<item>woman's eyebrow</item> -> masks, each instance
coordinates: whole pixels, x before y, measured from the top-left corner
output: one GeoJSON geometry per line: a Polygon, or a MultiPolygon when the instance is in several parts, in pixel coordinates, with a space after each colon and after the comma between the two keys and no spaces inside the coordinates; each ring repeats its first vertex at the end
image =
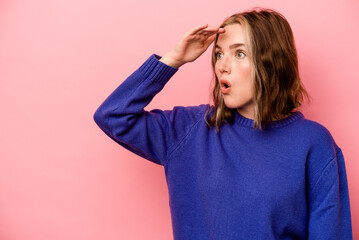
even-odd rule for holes
{"type": "MultiPolygon", "coordinates": [[[[245,46],[245,44],[243,43],[237,43],[230,45],[229,49],[230,47],[230,49],[235,48],[241,46],[245,46]]],[[[216,43],[215,48],[223,49],[217,44],[216,43]]]]}

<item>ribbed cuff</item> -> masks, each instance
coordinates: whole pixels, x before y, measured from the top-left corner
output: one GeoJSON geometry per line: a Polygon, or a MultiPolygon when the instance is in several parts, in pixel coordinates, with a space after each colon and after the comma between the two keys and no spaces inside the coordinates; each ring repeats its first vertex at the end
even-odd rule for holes
{"type": "Polygon", "coordinates": [[[178,70],[178,68],[175,68],[171,66],[168,65],[158,60],[162,57],[156,54],[152,54],[139,68],[139,70],[145,77],[157,82],[164,83],[166,83],[178,70]]]}

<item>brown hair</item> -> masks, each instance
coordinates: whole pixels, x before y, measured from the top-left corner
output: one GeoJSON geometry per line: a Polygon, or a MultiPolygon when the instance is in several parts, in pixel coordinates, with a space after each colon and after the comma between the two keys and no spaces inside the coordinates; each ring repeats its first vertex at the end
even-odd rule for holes
{"type": "MultiPolygon", "coordinates": [[[[277,119],[280,119],[291,113],[296,108],[301,107],[304,95],[310,103],[310,96],[302,85],[299,75],[297,54],[292,31],[290,26],[286,19],[279,13],[271,9],[255,8],[252,10],[234,14],[225,20],[219,27],[222,28],[231,24],[241,24],[244,31],[244,37],[247,48],[247,53],[250,60],[252,72],[254,112],[254,120],[253,129],[257,128],[262,131],[262,124],[265,125],[277,119]]],[[[210,106],[208,107],[205,117],[208,127],[215,126],[217,132],[224,122],[233,123],[236,109],[230,109],[225,106],[219,82],[214,70],[216,62],[215,49],[219,34],[218,33],[213,43],[212,56],[212,65],[215,82],[213,90],[213,98],[214,106],[212,115],[207,122],[210,106]]]]}

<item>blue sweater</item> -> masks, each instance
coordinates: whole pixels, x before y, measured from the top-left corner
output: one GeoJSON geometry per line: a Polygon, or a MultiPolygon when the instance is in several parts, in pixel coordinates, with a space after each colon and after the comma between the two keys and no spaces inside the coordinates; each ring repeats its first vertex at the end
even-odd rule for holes
{"type": "Polygon", "coordinates": [[[234,124],[224,124],[218,133],[212,128],[207,128],[204,118],[208,104],[187,107],[177,106],[170,110],[159,110],[145,111],[144,108],[178,70],[159,61],[160,55],[153,54],[132,74],[99,106],[94,115],[95,122],[109,137],[128,150],[154,163],[164,167],[168,190],[174,240],[201,240],[298,239],[333,240],[352,239],[350,206],[345,164],[342,150],[338,147],[329,131],[319,123],[306,119],[300,111],[296,111],[290,116],[266,126],[262,131],[252,129],[253,121],[236,112],[234,124]]]}

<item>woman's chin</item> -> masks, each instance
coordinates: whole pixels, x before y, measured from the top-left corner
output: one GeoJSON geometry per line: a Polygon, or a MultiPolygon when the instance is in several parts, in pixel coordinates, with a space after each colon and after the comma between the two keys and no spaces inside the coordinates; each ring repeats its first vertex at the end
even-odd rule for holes
{"type": "Polygon", "coordinates": [[[224,102],[226,107],[230,109],[236,109],[240,107],[238,104],[234,104],[230,102],[225,102],[227,101],[224,102]]]}

